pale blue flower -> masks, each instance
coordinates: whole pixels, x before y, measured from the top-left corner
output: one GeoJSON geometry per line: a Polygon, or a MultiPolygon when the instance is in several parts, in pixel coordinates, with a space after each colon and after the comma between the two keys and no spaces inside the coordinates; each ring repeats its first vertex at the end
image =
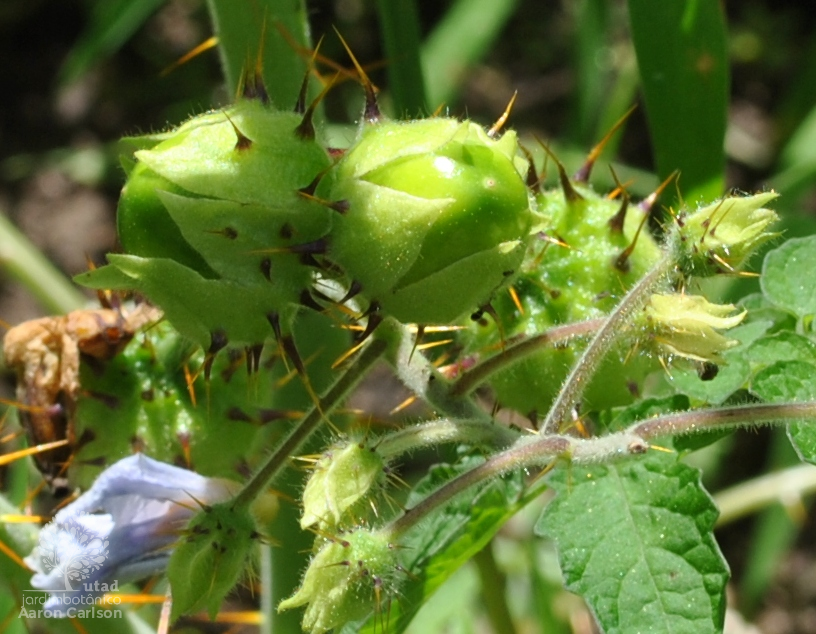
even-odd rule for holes
{"type": "Polygon", "coordinates": [[[156,461],[141,454],[135,454],[119,461],[101,473],[90,489],[56,514],[51,522],[42,529],[38,545],[24,561],[35,572],[30,583],[35,589],[49,591],[51,597],[41,606],[57,617],[69,616],[69,608],[87,609],[107,591],[117,590],[119,584],[160,573],[166,568],[174,544],[192,516],[200,510],[200,504],[212,504],[226,500],[235,492],[235,484],[225,480],[205,477],[188,470],[156,461]]]}

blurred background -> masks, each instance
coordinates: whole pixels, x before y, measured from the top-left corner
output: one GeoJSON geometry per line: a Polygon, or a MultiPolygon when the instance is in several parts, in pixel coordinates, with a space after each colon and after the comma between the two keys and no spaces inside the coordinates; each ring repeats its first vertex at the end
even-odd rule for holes
{"type": "MultiPolygon", "coordinates": [[[[204,0],[1,0],[0,5],[0,209],[62,273],[71,277],[116,248],[115,209],[123,179],[116,146],[120,136],[161,130],[229,100],[215,50],[210,50],[167,72],[174,62],[213,34],[204,0]]],[[[629,33],[625,2],[597,0],[567,1],[506,0],[485,2],[484,21],[443,32],[440,28],[454,1],[418,2],[422,32],[443,52],[434,59],[450,59],[452,65],[428,91],[430,104],[489,125],[500,116],[515,91],[519,92],[509,123],[527,138],[537,137],[552,143],[564,161],[574,167],[628,107],[639,100],[637,67],[629,33]]],[[[748,192],[772,187],[782,193],[777,208],[785,219],[786,236],[816,232],[816,18],[808,4],[791,0],[743,0],[724,3],[728,21],[731,88],[726,140],[727,186],[748,192]]],[[[816,633],[816,526],[805,510],[811,501],[793,500],[756,517],[734,522],[717,535],[734,573],[735,605],[765,633],[816,633]]],[[[374,0],[316,0],[308,3],[314,39],[327,35],[320,53],[347,66],[349,62],[331,28],[335,26],[384,92],[384,105],[388,106],[385,54],[379,36],[374,0]]],[[[761,430],[736,436],[717,464],[706,469],[708,484],[715,490],[795,459],[784,439],[761,430]]],[[[614,161],[634,168],[636,192],[647,192],[657,182],[645,112],[637,109],[613,144],[614,161]]],[[[26,285],[0,267],[0,318],[9,325],[56,311],[55,304],[31,294],[26,285]]],[[[361,101],[361,88],[349,82],[332,91],[326,103],[326,119],[340,126],[354,124],[361,101]]],[[[0,260],[11,257],[0,247],[0,260]]],[[[8,383],[2,394],[13,393],[8,383]]]]}

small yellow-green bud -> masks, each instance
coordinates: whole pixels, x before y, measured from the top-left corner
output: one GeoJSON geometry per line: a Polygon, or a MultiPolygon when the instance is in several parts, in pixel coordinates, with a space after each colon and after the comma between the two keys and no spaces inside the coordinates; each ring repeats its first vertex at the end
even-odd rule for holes
{"type": "Polygon", "coordinates": [[[313,558],[304,576],[302,584],[295,594],[278,605],[278,612],[301,606],[307,605],[302,623],[303,629],[314,634],[320,634],[351,621],[362,618],[372,611],[379,608],[384,597],[395,592],[399,569],[396,550],[383,533],[359,529],[326,541],[313,558]]]}
{"type": "Polygon", "coordinates": [[[319,458],[307,483],[303,495],[303,513],[300,524],[303,529],[316,525],[323,530],[329,530],[338,526],[347,518],[349,510],[361,500],[370,495],[377,486],[382,485],[385,475],[385,460],[363,440],[343,440],[334,444],[319,458]]]}
{"type": "Polygon", "coordinates": [[[730,304],[724,305],[711,303],[703,297],[683,294],[656,294],[651,297],[645,311],[647,328],[657,343],[670,354],[702,361],[718,361],[723,352],[737,344],[735,340],[729,339],[719,332],[737,326],[745,318],[746,310],[735,314],[735,306],[730,304]]]}
{"type": "Polygon", "coordinates": [[[699,275],[709,275],[733,270],[741,266],[756,248],[777,234],[765,230],[778,219],[777,213],[763,206],[778,196],[775,192],[765,192],[749,196],[731,196],[700,208],[686,215],[679,215],[679,247],[682,254],[681,264],[688,273],[699,275]]]}

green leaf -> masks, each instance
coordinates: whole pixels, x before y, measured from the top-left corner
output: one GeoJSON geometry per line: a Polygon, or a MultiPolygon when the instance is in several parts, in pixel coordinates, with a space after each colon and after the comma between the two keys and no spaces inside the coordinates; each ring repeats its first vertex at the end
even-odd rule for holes
{"type": "Polygon", "coordinates": [[[682,173],[679,184],[685,198],[694,203],[700,197],[711,199],[722,193],[724,178],[724,154],[723,147],[727,112],[729,79],[726,28],[722,5],[718,2],[679,0],[628,0],[630,21],[659,175],[664,178],[677,168],[682,173]]]}
{"type": "Polygon", "coordinates": [[[306,68],[306,62],[284,36],[283,31],[294,41],[296,46],[310,47],[309,27],[304,1],[256,0],[249,2],[236,2],[232,0],[208,0],[207,4],[219,42],[219,49],[229,94],[235,94],[239,86],[242,71],[247,67],[254,69],[259,53],[261,57],[263,80],[271,102],[281,110],[290,110],[294,107],[306,68]]]}
{"type": "Polygon", "coordinates": [[[729,571],[711,532],[718,512],[700,483],[698,471],[677,461],[677,457],[653,452],[641,460],[582,468],[559,469],[549,480],[558,495],[544,511],[536,526],[536,532],[555,541],[567,587],[587,600],[606,633],[660,632],[699,634],[722,631],[725,608],[725,587],[729,571]]]}
{"type": "MultiPolygon", "coordinates": [[[[751,391],[760,398],[768,402],[782,403],[792,401],[816,401],[816,384],[813,379],[816,375],[816,364],[803,361],[780,361],[759,372],[753,380],[751,391]]],[[[816,464],[816,428],[811,421],[788,423],[788,435],[794,447],[802,460],[816,464]]]]}
{"type": "Polygon", "coordinates": [[[759,369],[780,361],[803,361],[816,364],[816,343],[804,336],[788,331],[783,331],[773,335],[760,338],[751,345],[744,353],[744,358],[759,369]]]}
{"type": "MultiPolygon", "coordinates": [[[[407,555],[405,567],[413,574],[401,588],[399,597],[392,597],[384,627],[382,615],[374,615],[362,631],[381,634],[402,632],[422,605],[455,571],[484,547],[501,527],[525,504],[536,496],[532,495],[519,499],[523,486],[522,474],[516,473],[493,481],[477,492],[462,496],[430,517],[408,535],[401,545],[407,555]]],[[[482,458],[471,456],[455,466],[445,465],[436,466],[418,485],[408,500],[407,507],[411,506],[452,478],[482,462],[482,458]]]]}
{"type": "Polygon", "coordinates": [[[801,317],[816,314],[816,287],[813,283],[813,271],[816,266],[816,236],[788,240],[778,248],[768,253],[764,262],[760,284],[765,297],[779,307],[787,310],[801,317]]]}
{"type": "Polygon", "coordinates": [[[381,24],[381,36],[389,62],[387,68],[390,92],[394,103],[394,110],[397,118],[411,118],[427,115],[428,111],[420,54],[420,28],[417,8],[415,0],[378,0],[377,6],[381,24]]]}

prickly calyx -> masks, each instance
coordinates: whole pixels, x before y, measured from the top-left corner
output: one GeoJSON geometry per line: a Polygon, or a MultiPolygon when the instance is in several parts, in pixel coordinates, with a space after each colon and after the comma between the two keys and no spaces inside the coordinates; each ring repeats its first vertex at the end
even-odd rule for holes
{"type": "Polygon", "coordinates": [[[331,237],[330,255],[363,289],[365,296],[400,321],[426,324],[447,323],[487,302],[491,296],[520,265],[533,219],[528,193],[516,162],[517,140],[512,131],[495,141],[477,124],[445,118],[436,118],[411,122],[383,122],[364,128],[362,135],[337,166],[337,178],[330,198],[348,201],[348,212],[336,221],[331,237]]]}

